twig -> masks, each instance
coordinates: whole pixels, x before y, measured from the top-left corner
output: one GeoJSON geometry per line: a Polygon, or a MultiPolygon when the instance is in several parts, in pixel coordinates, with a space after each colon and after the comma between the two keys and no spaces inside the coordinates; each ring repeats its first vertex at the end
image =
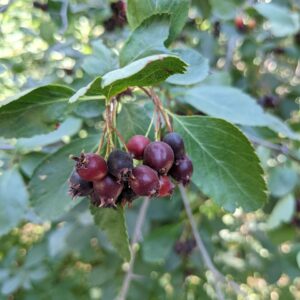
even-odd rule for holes
{"type": "Polygon", "coordinates": [[[13,2],[16,0],[10,0],[7,4],[0,7],[0,13],[2,13],[6,12],[10,5],[14,3],[13,2]]]}
{"type": "Polygon", "coordinates": [[[220,284],[228,284],[237,295],[240,294],[247,299],[246,294],[241,290],[239,285],[235,281],[229,280],[216,268],[211,259],[202,239],[198,231],[196,223],[194,218],[192,212],[186,192],[184,186],[180,183],[179,187],[181,195],[185,208],[189,221],[191,225],[193,234],[196,241],[197,246],[203,258],[204,263],[207,268],[211,271],[214,277],[215,281],[216,292],[219,300],[224,299],[224,296],[220,288],[220,284]]]}
{"type": "Polygon", "coordinates": [[[63,34],[64,34],[68,27],[68,10],[69,0],[65,0],[62,2],[62,6],[60,11],[61,21],[62,21],[62,25],[60,29],[60,33],[63,34]]]}
{"type": "Polygon", "coordinates": [[[235,45],[236,47],[237,37],[235,36],[233,36],[229,38],[227,45],[227,49],[224,68],[225,71],[229,71],[232,63],[234,53],[235,45]]]}
{"type": "Polygon", "coordinates": [[[121,290],[119,295],[116,300],[125,300],[130,286],[131,281],[133,277],[133,269],[135,261],[137,250],[137,244],[141,239],[141,232],[142,228],[149,205],[150,201],[149,197],[145,197],[143,202],[138,215],[136,223],[132,241],[131,246],[131,259],[130,261],[128,270],[123,282],[121,290]]]}
{"type": "Polygon", "coordinates": [[[247,135],[248,139],[253,143],[270,149],[283,154],[290,158],[290,159],[296,161],[294,162],[300,163],[300,158],[299,158],[290,152],[290,150],[287,146],[283,145],[274,144],[272,143],[259,138],[251,135],[247,135]]]}
{"type": "Polygon", "coordinates": [[[16,148],[14,146],[6,144],[2,144],[4,145],[0,145],[0,150],[13,150],[16,148]]]}

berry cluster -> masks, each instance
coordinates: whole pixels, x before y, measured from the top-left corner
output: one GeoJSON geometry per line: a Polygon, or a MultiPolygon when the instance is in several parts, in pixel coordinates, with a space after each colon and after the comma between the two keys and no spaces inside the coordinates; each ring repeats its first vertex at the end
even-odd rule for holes
{"type": "Polygon", "coordinates": [[[69,179],[69,192],[72,197],[89,196],[92,204],[98,207],[115,207],[119,202],[123,205],[130,203],[138,196],[154,197],[152,196],[163,197],[170,196],[175,187],[170,178],[169,175],[179,183],[185,185],[189,183],[193,170],[193,166],[192,162],[185,153],[185,148],[184,143],[181,137],[178,133],[172,132],[166,135],[162,141],[151,142],[147,137],[140,135],[133,136],[128,142],[126,146],[128,152],[117,149],[113,150],[109,155],[107,161],[99,155],[92,153],[82,154],[77,157],[72,157],[76,162],[75,169],[69,179]]]}
{"type": "Polygon", "coordinates": [[[126,3],[122,0],[119,1],[111,3],[112,16],[104,22],[104,26],[107,31],[114,31],[116,27],[117,27],[121,28],[125,26],[127,22],[126,13],[126,3]]]}

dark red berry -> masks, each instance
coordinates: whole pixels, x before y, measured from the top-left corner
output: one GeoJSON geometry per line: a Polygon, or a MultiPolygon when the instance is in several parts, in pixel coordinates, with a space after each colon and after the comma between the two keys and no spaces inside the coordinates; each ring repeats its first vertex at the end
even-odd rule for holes
{"type": "Polygon", "coordinates": [[[247,27],[244,22],[243,18],[241,16],[237,16],[234,21],[235,22],[235,26],[237,30],[243,33],[245,33],[247,31],[247,27]]]}
{"type": "Polygon", "coordinates": [[[129,179],[129,185],[136,195],[141,196],[152,196],[156,194],[158,192],[159,188],[159,179],[157,174],[154,170],[149,167],[144,165],[141,165],[133,169],[132,174],[132,175],[129,179]]]}
{"type": "Polygon", "coordinates": [[[174,162],[174,153],[172,149],[169,145],[164,142],[152,142],[145,148],[144,155],[144,164],[149,166],[163,175],[167,174],[174,162]]]}
{"type": "Polygon", "coordinates": [[[139,160],[143,159],[143,157],[144,151],[147,145],[151,143],[150,139],[142,135],[136,135],[132,137],[131,137],[128,142],[127,144],[127,148],[129,152],[133,155],[134,158],[139,160]]]}
{"type": "Polygon", "coordinates": [[[174,247],[175,252],[179,255],[186,256],[190,255],[196,246],[196,241],[193,239],[187,239],[189,240],[181,241],[177,241],[174,247]]]}
{"type": "Polygon", "coordinates": [[[184,184],[182,185],[187,185],[190,181],[193,171],[193,165],[191,160],[186,156],[185,157],[176,161],[171,169],[169,174],[177,181],[180,183],[184,184]]]}
{"type": "Polygon", "coordinates": [[[33,7],[41,10],[45,12],[48,11],[48,4],[39,2],[40,1],[33,1],[33,7]]]}
{"type": "Polygon", "coordinates": [[[129,175],[130,175],[133,168],[133,160],[130,154],[121,150],[117,149],[111,152],[109,156],[107,161],[108,169],[109,173],[114,176],[119,180],[123,180],[125,181],[127,180],[129,175]]]}
{"type": "Polygon", "coordinates": [[[160,182],[160,186],[158,194],[159,197],[167,197],[171,195],[172,195],[173,191],[174,191],[175,185],[173,184],[168,176],[160,176],[159,181],[160,182]]]}
{"type": "Polygon", "coordinates": [[[182,138],[179,134],[175,132],[170,132],[172,133],[169,133],[163,138],[163,142],[167,143],[172,149],[173,150],[175,159],[179,159],[185,156],[185,148],[184,143],[182,138]]]}
{"type": "Polygon", "coordinates": [[[121,183],[117,182],[117,179],[110,175],[108,175],[99,181],[94,181],[93,183],[95,196],[94,199],[97,202],[92,204],[101,207],[109,207],[116,206],[116,201],[119,196],[121,193],[124,186],[123,183],[121,183]]]}
{"type": "Polygon", "coordinates": [[[73,198],[78,197],[82,197],[87,196],[91,194],[93,190],[93,186],[92,182],[88,181],[82,179],[76,171],[77,170],[74,170],[71,175],[68,181],[69,187],[69,193],[72,197],[73,198]]]}
{"type": "Polygon", "coordinates": [[[105,161],[102,157],[97,154],[93,153],[86,153],[88,154],[80,153],[82,154],[78,157],[73,157],[73,158],[76,162],[76,170],[82,179],[89,181],[99,180],[106,176],[108,170],[107,165],[105,161]]]}
{"type": "Polygon", "coordinates": [[[279,100],[278,97],[277,97],[273,95],[266,95],[262,97],[258,102],[262,107],[267,108],[274,108],[279,104],[279,100]]]}

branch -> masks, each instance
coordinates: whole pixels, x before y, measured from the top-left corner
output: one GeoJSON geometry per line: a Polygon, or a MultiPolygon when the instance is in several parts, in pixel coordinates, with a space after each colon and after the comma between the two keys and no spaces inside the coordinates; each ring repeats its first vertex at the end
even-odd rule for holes
{"type": "Polygon", "coordinates": [[[60,31],[61,34],[64,34],[68,27],[68,10],[69,0],[65,0],[62,2],[62,6],[60,12],[60,13],[62,24],[60,31]]]}
{"type": "Polygon", "coordinates": [[[246,294],[241,290],[239,285],[235,282],[226,278],[215,266],[211,259],[203,241],[198,231],[196,223],[194,218],[192,212],[187,195],[186,191],[183,185],[180,183],[179,187],[181,195],[185,208],[189,221],[191,225],[193,234],[202,257],[205,265],[212,273],[214,277],[215,281],[216,294],[219,300],[225,299],[220,287],[221,284],[228,284],[237,295],[241,295],[247,299],[246,294]]]}
{"type": "Polygon", "coordinates": [[[133,277],[133,269],[135,261],[136,255],[138,249],[137,244],[141,239],[141,232],[143,224],[145,219],[146,213],[150,203],[150,198],[146,197],[145,197],[139,212],[136,223],[132,241],[131,246],[131,259],[129,265],[126,276],[125,276],[119,296],[118,295],[117,300],[125,300],[130,286],[131,281],[133,277]]]}
{"type": "Polygon", "coordinates": [[[7,144],[2,144],[4,145],[0,145],[0,150],[13,150],[16,148],[14,146],[7,144]]]}
{"type": "Polygon", "coordinates": [[[260,145],[262,146],[283,154],[290,158],[290,159],[296,161],[294,162],[300,163],[300,158],[291,153],[289,148],[287,146],[283,145],[274,144],[272,143],[257,137],[251,135],[247,135],[248,139],[254,144],[260,145]]]}
{"type": "Polygon", "coordinates": [[[6,12],[10,5],[14,3],[13,2],[16,0],[10,0],[7,4],[0,7],[0,13],[2,13],[6,12]]]}
{"type": "Polygon", "coordinates": [[[225,63],[224,67],[225,71],[229,71],[232,63],[234,52],[237,40],[237,37],[235,36],[233,36],[229,38],[227,45],[227,50],[226,54],[225,63]]]}

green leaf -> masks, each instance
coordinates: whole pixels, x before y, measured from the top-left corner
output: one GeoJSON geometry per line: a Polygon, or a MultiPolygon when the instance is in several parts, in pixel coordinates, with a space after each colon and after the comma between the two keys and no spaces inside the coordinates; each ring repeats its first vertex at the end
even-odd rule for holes
{"type": "Polygon", "coordinates": [[[27,210],[29,197],[23,180],[17,169],[15,168],[3,172],[0,176],[0,236],[7,233],[16,226],[23,218],[27,210]]]}
{"type": "Polygon", "coordinates": [[[91,213],[93,214],[95,223],[97,225],[106,233],[107,237],[117,252],[124,260],[129,261],[130,259],[130,250],[129,246],[128,235],[125,222],[124,209],[119,206],[117,209],[113,209],[97,208],[91,205],[91,213]]]}
{"type": "Polygon", "coordinates": [[[146,262],[155,263],[163,263],[171,251],[180,232],[180,226],[172,224],[170,225],[166,225],[152,230],[150,234],[146,237],[143,243],[143,257],[146,262]]]}
{"type": "Polygon", "coordinates": [[[192,85],[200,82],[205,79],[208,75],[209,69],[208,59],[204,58],[200,53],[195,50],[191,49],[177,49],[172,52],[177,55],[184,61],[189,65],[185,74],[178,74],[172,76],[167,79],[167,82],[178,85],[192,85]]]}
{"type": "Polygon", "coordinates": [[[230,122],[241,125],[252,126],[266,126],[273,130],[293,139],[300,139],[300,135],[294,132],[284,123],[276,117],[264,112],[262,108],[256,103],[255,99],[235,88],[223,86],[198,86],[191,89],[188,89],[184,96],[185,101],[197,109],[207,114],[215,117],[224,119],[230,122]]]}
{"type": "Polygon", "coordinates": [[[70,159],[70,155],[77,155],[82,151],[88,152],[95,149],[99,140],[99,135],[93,135],[83,139],[78,139],[63,147],[54,153],[45,158],[35,170],[29,185],[31,193],[31,203],[36,213],[45,220],[52,220],[57,219],[60,217],[78,202],[78,200],[72,200],[68,194],[68,186],[67,181],[74,167],[74,162],[70,159]]]}
{"type": "Polygon", "coordinates": [[[142,106],[135,103],[123,103],[121,111],[117,118],[117,127],[126,141],[130,139],[134,135],[145,135],[149,126],[151,121],[149,115],[148,117],[147,112],[142,106]]]}
{"type": "Polygon", "coordinates": [[[181,31],[186,21],[188,14],[189,4],[189,0],[128,0],[127,5],[127,15],[128,21],[130,25],[133,29],[137,28],[144,20],[153,15],[158,14],[166,13],[171,15],[171,25],[169,37],[167,43],[168,46],[178,35],[181,31]]]}
{"type": "Polygon", "coordinates": [[[237,12],[238,5],[234,2],[237,2],[233,0],[222,1],[224,0],[210,0],[210,1],[212,8],[213,13],[216,17],[221,19],[223,20],[227,20],[234,19],[235,16],[237,12]]]}
{"type": "Polygon", "coordinates": [[[165,14],[160,15],[154,15],[144,20],[132,33],[122,49],[120,53],[120,65],[124,66],[138,59],[155,54],[166,53],[170,52],[165,47],[164,43],[167,39],[169,34],[170,22],[170,16],[165,14]]]}
{"type": "Polygon", "coordinates": [[[0,120],[1,136],[9,138],[16,137],[29,137],[35,135],[42,134],[55,130],[55,123],[62,121],[71,110],[72,106],[68,105],[68,100],[74,91],[68,87],[56,85],[48,85],[24,92],[4,101],[0,108],[0,120]]]}
{"type": "Polygon", "coordinates": [[[108,72],[118,68],[118,56],[103,44],[103,41],[99,40],[97,40],[92,42],[93,54],[84,58],[82,65],[83,70],[88,74],[91,76],[98,76],[106,74],[108,72]]]}
{"type": "Polygon", "coordinates": [[[294,212],[295,203],[294,199],[292,195],[289,195],[284,198],[277,202],[277,203],[269,217],[267,224],[268,229],[274,229],[280,226],[281,224],[290,222],[293,216],[294,212]]]}
{"type": "Polygon", "coordinates": [[[254,8],[263,16],[269,20],[270,24],[270,29],[273,35],[277,37],[283,37],[289,35],[295,34],[299,31],[300,27],[300,22],[299,13],[293,12],[282,6],[271,3],[260,3],[255,5],[254,4],[254,8]]]}
{"type": "Polygon", "coordinates": [[[281,197],[286,195],[291,192],[296,187],[298,180],[298,175],[296,171],[290,168],[284,167],[277,167],[272,169],[270,173],[269,184],[269,189],[272,195],[276,197],[281,197]]]}
{"type": "Polygon", "coordinates": [[[194,174],[192,180],[204,193],[213,198],[216,203],[230,211],[234,211],[238,207],[242,207],[246,212],[260,208],[266,201],[266,186],[263,177],[263,172],[253,148],[249,142],[239,129],[224,120],[207,117],[183,117],[172,114],[174,123],[174,130],[180,133],[183,137],[186,145],[186,149],[194,164],[194,174]]]}
{"type": "Polygon", "coordinates": [[[76,134],[80,129],[82,124],[81,120],[70,116],[67,120],[62,123],[58,129],[50,133],[42,135],[38,135],[30,138],[22,138],[18,140],[15,146],[17,150],[26,151],[34,150],[35,149],[58,142],[62,141],[66,137],[70,137],[76,134]]]}
{"type": "Polygon", "coordinates": [[[155,55],[140,59],[120,69],[108,73],[102,77],[97,78],[86,86],[77,91],[70,99],[69,102],[73,103],[79,99],[84,95],[104,95],[109,99],[125,90],[129,87],[134,86],[150,86],[155,85],[163,81],[170,76],[177,73],[184,73],[186,65],[182,60],[175,56],[167,55],[161,54],[163,55],[155,55]]]}

